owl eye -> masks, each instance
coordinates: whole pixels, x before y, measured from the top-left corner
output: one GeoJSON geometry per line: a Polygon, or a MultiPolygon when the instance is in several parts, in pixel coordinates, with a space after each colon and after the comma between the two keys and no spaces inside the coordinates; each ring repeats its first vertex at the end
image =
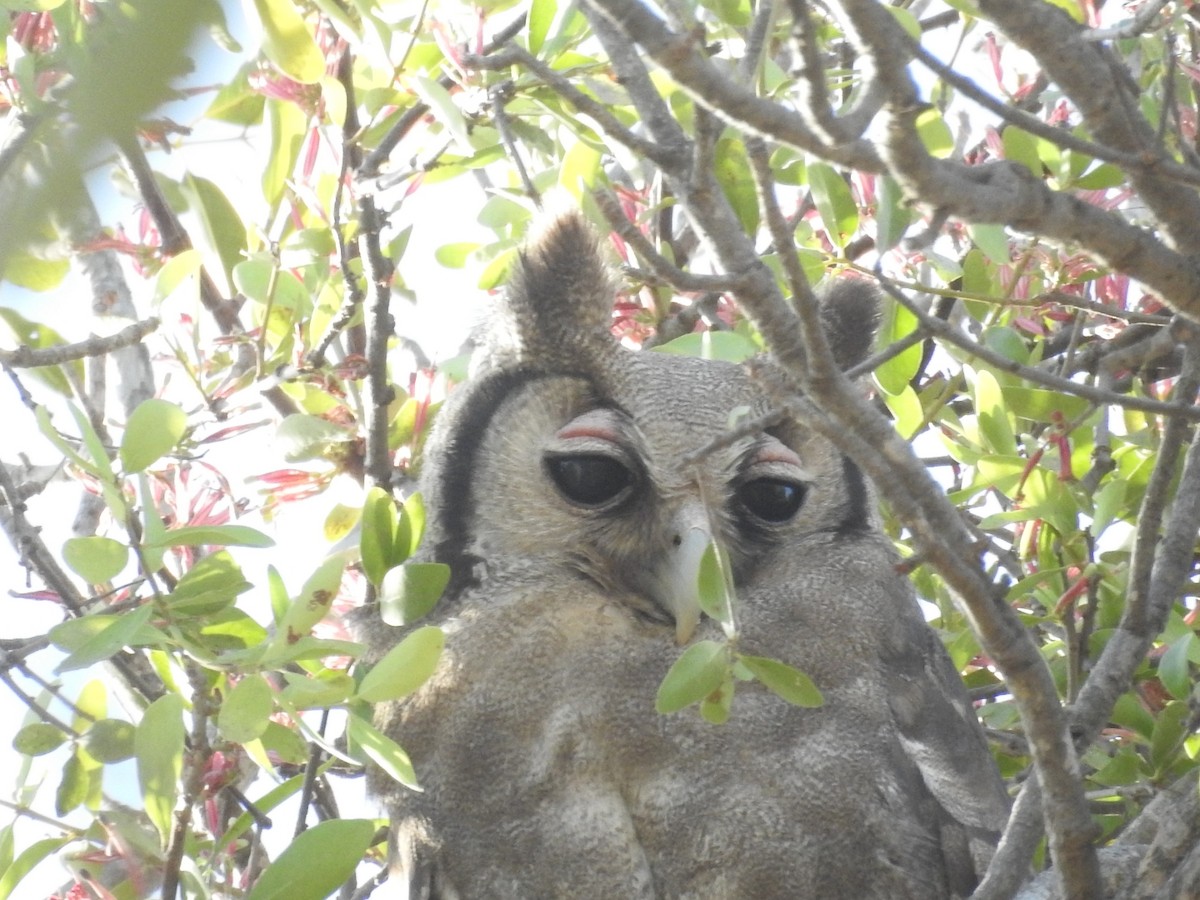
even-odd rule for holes
{"type": "Polygon", "coordinates": [[[546,458],[547,470],[560,492],[569,500],[582,506],[597,507],[614,500],[633,483],[633,474],[623,463],[611,457],[597,454],[580,454],[576,455],[550,456],[546,458]]]}
{"type": "Polygon", "coordinates": [[[777,478],[762,477],[743,483],[737,490],[737,496],[744,508],[758,518],[771,523],[783,523],[794,517],[803,505],[806,493],[805,485],[777,478]]]}

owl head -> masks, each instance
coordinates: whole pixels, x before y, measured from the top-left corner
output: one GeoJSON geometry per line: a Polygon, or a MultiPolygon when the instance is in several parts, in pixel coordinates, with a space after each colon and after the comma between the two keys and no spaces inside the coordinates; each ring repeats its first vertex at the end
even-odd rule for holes
{"type": "MultiPolygon", "coordinates": [[[[613,286],[594,233],[577,214],[558,217],[518,259],[508,292],[494,311],[476,353],[472,378],[451,397],[431,441],[421,485],[435,514],[426,543],[435,557],[453,567],[448,603],[483,580],[584,579],[626,602],[640,619],[672,628],[678,642],[686,642],[701,619],[695,582],[702,553],[714,541],[726,551],[736,585],[760,578],[772,556],[802,540],[869,529],[874,507],[859,469],[796,420],[776,415],[764,429],[739,428],[778,408],[784,378],[763,360],[751,366],[624,348],[611,334],[613,286]]],[[[844,281],[822,301],[823,320],[838,362],[846,367],[864,357],[872,342],[877,308],[874,293],[866,284],[844,281]]]]}

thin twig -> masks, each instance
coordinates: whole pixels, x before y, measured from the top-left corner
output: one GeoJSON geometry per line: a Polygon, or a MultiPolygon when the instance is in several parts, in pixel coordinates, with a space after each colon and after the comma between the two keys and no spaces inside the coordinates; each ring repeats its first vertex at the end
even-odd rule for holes
{"type": "Polygon", "coordinates": [[[1104,405],[1114,405],[1146,412],[1183,418],[1192,421],[1200,421],[1200,407],[1159,401],[1122,394],[1062,378],[1048,372],[1021,364],[983,345],[952,325],[929,315],[897,288],[891,280],[877,272],[876,276],[886,293],[912,313],[926,331],[1001,370],[1015,374],[1028,381],[1104,405]]]}

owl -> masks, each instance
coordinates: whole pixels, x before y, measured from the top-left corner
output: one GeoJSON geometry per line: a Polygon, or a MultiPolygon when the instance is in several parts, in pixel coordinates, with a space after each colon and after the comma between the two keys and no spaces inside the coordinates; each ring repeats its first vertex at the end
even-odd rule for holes
{"type": "MultiPolygon", "coordinates": [[[[1007,816],[1007,796],[957,672],[921,612],[877,520],[870,489],[856,465],[799,420],[783,419],[756,433],[734,427],[772,410],[761,368],[623,348],[610,332],[613,286],[594,234],[579,216],[558,218],[524,251],[476,353],[476,371],[443,408],[426,452],[421,484],[429,514],[424,553],[451,566],[451,584],[432,618],[446,633],[446,648],[435,674],[418,692],[377,710],[377,724],[409,752],[423,792],[372,779],[392,818],[392,875],[401,896],[444,898],[745,898],[925,900],[967,895],[976,883],[1007,816]],[[690,708],[662,716],[655,711],[656,692],[675,660],[696,641],[726,642],[727,633],[700,609],[697,572],[708,545],[719,546],[734,589],[737,652],[777,660],[804,672],[822,693],[819,707],[793,706],[754,680],[738,681],[727,722],[712,725],[690,708]]],[[[841,365],[865,357],[872,340],[877,301],[868,285],[841,283],[822,301],[825,328],[841,365]]],[[[372,628],[380,646],[401,638],[403,629],[372,628]]]]}

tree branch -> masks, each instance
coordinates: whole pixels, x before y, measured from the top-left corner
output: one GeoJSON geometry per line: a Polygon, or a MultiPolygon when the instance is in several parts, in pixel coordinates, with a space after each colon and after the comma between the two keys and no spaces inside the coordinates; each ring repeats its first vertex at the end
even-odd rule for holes
{"type": "Polygon", "coordinates": [[[83,341],[58,346],[34,349],[24,345],[12,351],[0,349],[0,364],[15,368],[31,368],[41,366],[57,365],[82,358],[103,356],[116,350],[136,344],[158,328],[161,322],[156,318],[149,318],[129,325],[115,334],[104,336],[92,336],[83,341]]]}

